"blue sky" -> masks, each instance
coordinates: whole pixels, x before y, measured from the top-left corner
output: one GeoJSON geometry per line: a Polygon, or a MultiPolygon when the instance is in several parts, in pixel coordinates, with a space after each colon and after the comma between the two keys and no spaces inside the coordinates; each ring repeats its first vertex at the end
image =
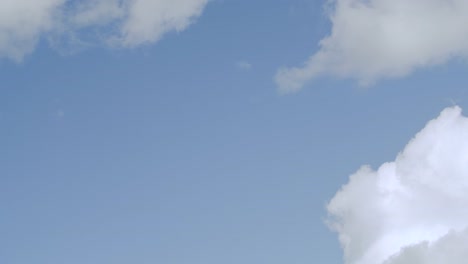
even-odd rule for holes
{"type": "MultiPolygon", "coordinates": [[[[188,27],[178,32],[171,29],[165,34],[133,47],[107,45],[98,39],[93,27],[78,30],[77,36],[92,44],[77,48],[66,41],[55,43],[50,39],[57,34],[51,30],[39,33],[34,48],[20,59],[10,56],[8,49],[0,50],[0,94],[0,262],[8,264],[99,263],[204,263],[341,263],[343,256],[336,235],[325,226],[327,203],[360,165],[369,164],[375,167],[394,158],[411,138],[444,108],[455,102],[463,108],[466,104],[466,63],[457,57],[395,76],[378,73],[371,84],[360,86],[361,73],[349,72],[337,75],[332,69],[300,86],[279,85],[275,80],[279,68],[301,66],[307,58],[320,50],[319,43],[333,28],[323,1],[210,1],[188,27]]],[[[111,25],[105,25],[98,30],[106,32],[111,25]]]]}

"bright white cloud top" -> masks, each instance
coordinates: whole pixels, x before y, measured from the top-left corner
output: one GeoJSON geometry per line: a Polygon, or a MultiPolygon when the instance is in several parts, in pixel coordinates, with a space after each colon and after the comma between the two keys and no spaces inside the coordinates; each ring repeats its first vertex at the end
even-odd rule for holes
{"type": "Polygon", "coordinates": [[[109,45],[124,47],[134,47],[144,44],[150,44],[156,42],[166,33],[172,31],[181,31],[187,28],[202,12],[208,0],[87,0],[83,1],[61,0],[40,0],[36,1],[24,0],[0,0],[0,53],[0,57],[13,59],[19,61],[26,55],[32,52],[40,38],[47,34],[56,36],[63,34],[75,35],[77,31],[90,29],[95,30],[99,28],[99,35],[96,39],[100,38],[109,45]]]}
{"type": "Polygon", "coordinates": [[[331,218],[331,226],[337,232],[344,251],[345,264],[437,264],[444,263],[459,264],[466,263],[468,256],[468,119],[462,115],[460,107],[452,107],[444,110],[439,117],[429,122],[424,129],[415,136],[393,162],[385,163],[376,171],[365,165],[350,177],[350,181],[341,189],[329,203],[327,208],[331,218]]]}
{"type": "Polygon", "coordinates": [[[302,67],[283,68],[278,71],[275,79],[281,93],[289,93],[298,91],[309,81],[317,77],[325,75],[357,79],[360,85],[368,85],[380,79],[400,77],[407,75],[416,69],[433,65],[441,64],[455,57],[466,57],[468,53],[468,2],[464,0],[362,0],[330,0],[331,8],[330,18],[332,23],[331,34],[320,41],[320,49],[307,60],[302,67]]]}

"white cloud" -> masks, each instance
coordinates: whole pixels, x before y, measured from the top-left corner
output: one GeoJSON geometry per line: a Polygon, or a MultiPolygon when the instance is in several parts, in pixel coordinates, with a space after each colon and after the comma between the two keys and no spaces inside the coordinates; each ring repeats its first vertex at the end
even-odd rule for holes
{"type": "Polygon", "coordinates": [[[165,33],[172,30],[181,31],[185,29],[192,23],[194,18],[199,16],[208,0],[133,0],[129,6],[128,15],[121,28],[121,41],[124,46],[135,46],[144,43],[150,43],[156,41],[165,33]]]}
{"type": "Polygon", "coordinates": [[[82,1],[75,5],[75,9],[72,13],[70,17],[71,21],[75,26],[79,27],[83,27],[104,25],[118,19],[122,19],[125,14],[124,7],[121,0],[90,0],[86,1],[82,1]]]}
{"type": "Polygon", "coordinates": [[[429,264],[444,264],[448,263],[453,264],[464,264],[468,258],[468,230],[461,232],[451,232],[433,243],[423,242],[419,244],[411,246],[402,250],[401,252],[388,260],[383,264],[416,264],[420,263],[429,264]]]}
{"type": "Polygon", "coordinates": [[[36,44],[41,35],[46,32],[52,30],[57,22],[57,18],[59,7],[65,2],[62,0],[41,0],[37,1],[23,0],[0,0],[0,57],[6,57],[20,62],[24,55],[28,54],[33,51],[36,44]]]}
{"type": "Polygon", "coordinates": [[[317,77],[325,75],[357,79],[361,85],[368,85],[380,79],[387,78],[402,77],[419,68],[443,63],[454,57],[467,57],[468,51],[468,1],[462,0],[328,0],[332,7],[330,17],[332,24],[331,34],[320,41],[320,49],[306,61],[302,67],[284,68],[279,70],[275,78],[280,91],[285,93],[298,91],[309,81],[317,77]]]}
{"type": "Polygon", "coordinates": [[[80,31],[84,30],[88,32],[98,32],[95,37],[95,42],[102,42],[114,46],[130,48],[145,44],[151,44],[156,42],[165,34],[171,31],[181,31],[187,28],[202,12],[208,0],[86,0],[82,1],[62,0],[39,0],[35,1],[23,0],[0,0],[0,58],[8,58],[20,61],[26,55],[32,52],[42,36],[48,35],[60,40],[62,35],[73,36],[75,42],[79,42],[80,31]]]}
{"type": "Polygon", "coordinates": [[[397,157],[395,161],[383,164],[378,170],[374,171],[369,166],[364,166],[351,176],[349,181],[335,196],[327,206],[330,217],[330,226],[337,232],[344,251],[345,264],[438,264],[447,263],[458,264],[465,263],[468,255],[468,118],[462,116],[460,107],[452,107],[444,110],[439,117],[429,122],[424,129],[417,134],[397,157]]]}

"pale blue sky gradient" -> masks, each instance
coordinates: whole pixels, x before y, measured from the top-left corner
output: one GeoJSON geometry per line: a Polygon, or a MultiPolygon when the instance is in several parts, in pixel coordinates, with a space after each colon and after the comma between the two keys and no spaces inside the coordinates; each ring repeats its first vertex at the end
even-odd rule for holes
{"type": "Polygon", "coordinates": [[[359,88],[354,81],[323,77],[309,84],[300,93],[284,96],[278,95],[273,78],[278,67],[301,64],[317,47],[317,43],[329,30],[329,22],[323,12],[322,1],[226,1],[208,3],[202,16],[186,31],[168,34],[156,44],[131,50],[117,50],[97,46],[66,56],[61,55],[43,40],[36,51],[19,64],[4,59],[0,64],[0,263],[11,264],[122,264],[127,263],[202,264],[267,263],[272,264],[341,263],[342,254],[336,236],[327,229],[325,204],[354,171],[362,164],[378,165],[393,158],[416,132],[454,100],[462,107],[466,105],[467,66],[460,61],[419,71],[408,77],[396,80],[384,80],[368,88],[359,88]],[[249,62],[251,69],[239,69],[238,62],[249,62]]]}

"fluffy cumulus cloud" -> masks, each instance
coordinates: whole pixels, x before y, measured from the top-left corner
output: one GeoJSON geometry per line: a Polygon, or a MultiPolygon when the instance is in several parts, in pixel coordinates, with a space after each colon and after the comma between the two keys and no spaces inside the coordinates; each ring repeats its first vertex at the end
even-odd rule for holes
{"type": "Polygon", "coordinates": [[[346,264],[442,264],[446,263],[457,264],[467,263],[468,254],[468,118],[462,116],[460,107],[452,107],[444,110],[439,117],[429,122],[407,145],[394,161],[383,164],[376,171],[365,165],[351,176],[349,182],[338,191],[327,207],[330,217],[330,227],[338,233],[346,264]]]}
{"type": "Polygon", "coordinates": [[[166,33],[172,31],[181,31],[187,28],[202,12],[208,0],[85,0],[81,1],[67,0],[0,0],[0,58],[8,58],[19,61],[26,55],[32,52],[40,38],[46,36],[52,36],[56,38],[62,35],[72,36],[76,39],[80,32],[96,32],[95,41],[102,42],[108,45],[123,47],[134,47],[144,44],[150,44],[156,42],[166,33]]]}
{"type": "Polygon", "coordinates": [[[369,85],[379,79],[386,78],[402,77],[419,68],[443,63],[454,57],[467,57],[468,51],[468,1],[463,0],[329,0],[330,6],[330,19],[332,23],[331,34],[320,41],[319,50],[313,55],[300,67],[280,69],[276,76],[276,81],[281,92],[286,93],[300,90],[308,81],[319,76],[330,75],[345,78],[355,78],[362,85],[369,85]]]}
{"type": "Polygon", "coordinates": [[[24,0],[0,0],[0,57],[7,57],[14,60],[20,60],[26,54],[30,53],[34,48],[40,35],[53,29],[57,22],[59,9],[64,2],[63,0],[40,0],[36,1],[24,0]]]}

